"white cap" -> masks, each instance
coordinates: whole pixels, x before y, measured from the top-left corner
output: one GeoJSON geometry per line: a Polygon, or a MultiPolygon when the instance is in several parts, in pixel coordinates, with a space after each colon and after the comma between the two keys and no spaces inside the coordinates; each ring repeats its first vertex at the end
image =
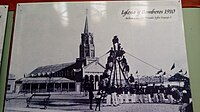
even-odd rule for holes
{"type": "Polygon", "coordinates": [[[183,90],[182,93],[187,93],[187,91],[185,90],[183,90]]]}

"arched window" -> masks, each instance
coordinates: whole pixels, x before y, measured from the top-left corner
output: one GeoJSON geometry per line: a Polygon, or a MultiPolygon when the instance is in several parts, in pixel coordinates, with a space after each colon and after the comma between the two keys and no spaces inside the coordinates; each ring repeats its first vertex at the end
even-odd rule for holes
{"type": "Polygon", "coordinates": [[[94,76],[92,75],[90,75],[90,81],[94,82],[92,81],[94,81],[94,76]]]}
{"type": "Polygon", "coordinates": [[[95,75],[95,82],[98,82],[99,80],[99,76],[97,75],[95,75]]]}

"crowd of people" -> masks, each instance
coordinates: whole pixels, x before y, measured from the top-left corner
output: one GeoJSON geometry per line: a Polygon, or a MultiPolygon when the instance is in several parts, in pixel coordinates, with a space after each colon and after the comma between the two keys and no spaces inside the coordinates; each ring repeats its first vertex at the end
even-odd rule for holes
{"type": "MultiPolygon", "coordinates": [[[[100,86],[95,95],[94,94],[94,85],[92,81],[89,81],[88,86],[87,92],[89,93],[90,109],[92,109],[93,99],[97,100],[96,101],[96,105],[95,109],[96,111],[98,107],[100,111],[101,104],[102,102],[104,106],[120,106],[121,104],[125,104],[144,103],[157,103],[176,104],[181,104],[183,105],[179,108],[180,110],[180,112],[187,112],[183,110],[189,105],[191,96],[188,89],[182,88],[173,87],[169,85],[166,88],[164,85],[160,84],[159,86],[155,84],[140,84],[136,82],[138,81],[130,82],[130,85],[112,85],[108,86],[105,84],[107,86],[100,85],[105,83],[106,83],[106,81],[102,80],[103,83],[100,83],[99,87],[100,86]]],[[[107,83],[107,85],[109,81],[107,79],[107,83]]]]}
{"type": "Polygon", "coordinates": [[[169,84],[168,87],[164,87],[162,84],[159,86],[155,86],[155,84],[152,85],[154,86],[143,85],[137,84],[137,81],[135,84],[130,86],[126,86],[126,85],[122,87],[122,86],[113,85],[110,87],[108,87],[106,91],[102,91],[102,93],[106,93],[106,105],[110,106],[112,105],[116,106],[120,104],[127,103],[177,103],[181,102],[181,99],[189,99],[189,97],[185,97],[190,95],[185,95],[185,96],[182,94],[187,94],[187,91],[185,90],[180,92],[177,88],[172,88],[169,84]]]}
{"type": "MultiPolygon", "coordinates": [[[[122,104],[133,103],[162,103],[175,104],[182,103],[183,105],[179,108],[180,112],[186,112],[185,107],[189,104],[190,100],[190,96],[189,92],[186,88],[182,88],[182,89],[168,85],[167,87],[161,84],[156,86],[156,84],[155,83],[151,84],[143,84],[136,82],[132,74],[129,78],[128,76],[130,68],[124,55],[126,53],[125,52],[121,46],[117,37],[116,35],[112,40],[113,44],[113,47],[106,53],[109,54],[109,55],[107,59],[106,68],[99,83],[99,89],[97,93],[95,98],[96,100],[96,106],[95,110],[100,109],[101,102],[106,103],[103,105],[110,106],[118,106],[122,104]],[[119,83],[118,79],[114,76],[117,74],[111,74],[117,72],[113,72],[114,68],[116,71],[116,66],[117,64],[122,73],[124,77],[124,80],[122,84],[121,78],[119,83]]],[[[87,84],[88,82],[88,86],[85,85],[85,87],[89,93],[90,105],[90,109],[92,109],[92,99],[94,98],[93,89],[93,83],[91,80],[84,84],[87,84]]]]}

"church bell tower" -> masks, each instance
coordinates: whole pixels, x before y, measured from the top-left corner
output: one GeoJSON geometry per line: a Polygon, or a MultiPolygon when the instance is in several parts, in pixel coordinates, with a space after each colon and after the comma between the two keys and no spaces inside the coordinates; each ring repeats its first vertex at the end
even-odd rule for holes
{"type": "Polygon", "coordinates": [[[93,34],[89,32],[88,22],[87,11],[86,9],[86,17],[85,21],[84,30],[82,34],[81,32],[81,42],[79,48],[79,59],[84,60],[86,60],[86,63],[88,63],[88,61],[94,61],[96,59],[95,56],[95,49],[93,37],[93,34]]]}

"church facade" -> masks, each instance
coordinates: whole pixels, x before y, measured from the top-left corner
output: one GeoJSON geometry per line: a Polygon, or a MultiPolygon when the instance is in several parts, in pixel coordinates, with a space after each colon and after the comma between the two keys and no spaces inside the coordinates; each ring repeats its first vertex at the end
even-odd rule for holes
{"type": "Polygon", "coordinates": [[[80,57],[76,58],[75,62],[66,63],[58,64],[51,65],[41,66],[35,69],[30,73],[23,77],[23,78],[19,79],[15,82],[16,88],[15,92],[19,93],[22,92],[29,93],[50,92],[62,92],[75,91],[79,92],[82,91],[82,86],[85,79],[87,79],[93,81],[94,85],[94,89],[97,90],[98,88],[98,84],[103,73],[105,69],[103,65],[99,63],[98,59],[95,55],[95,50],[94,39],[93,34],[89,32],[88,23],[88,19],[86,15],[84,30],[82,34],[81,32],[81,42],[79,48],[79,56],[80,57]]]}

